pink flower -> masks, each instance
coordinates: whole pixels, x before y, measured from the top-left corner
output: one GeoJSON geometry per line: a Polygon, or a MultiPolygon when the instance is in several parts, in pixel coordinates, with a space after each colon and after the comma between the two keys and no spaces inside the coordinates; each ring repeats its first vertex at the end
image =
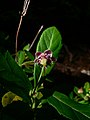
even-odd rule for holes
{"type": "Polygon", "coordinates": [[[48,65],[52,64],[51,63],[56,61],[57,60],[53,57],[52,56],[52,51],[50,50],[46,50],[42,53],[43,52],[37,52],[35,53],[36,59],[35,58],[34,62],[45,67],[48,65]]]}

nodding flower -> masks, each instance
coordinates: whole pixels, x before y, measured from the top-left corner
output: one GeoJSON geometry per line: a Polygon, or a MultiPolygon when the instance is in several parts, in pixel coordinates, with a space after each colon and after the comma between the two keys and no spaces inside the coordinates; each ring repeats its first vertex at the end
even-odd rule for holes
{"type": "Polygon", "coordinates": [[[52,51],[50,50],[46,50],[43,52],[36,52],[35,55],[36,59],[33,61],[39,65],[46,67],[48,66],[46,65],[50,65],[54,62],[56,62],[56,57],[55,59],[52,55],[52,51]]]}

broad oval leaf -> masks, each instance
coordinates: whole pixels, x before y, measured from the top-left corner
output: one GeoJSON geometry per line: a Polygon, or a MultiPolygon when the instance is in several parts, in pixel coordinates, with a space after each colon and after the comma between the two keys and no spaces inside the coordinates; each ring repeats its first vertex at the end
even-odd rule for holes
{"type": "Polygon", "coordinates": [[[62,115],[72,120],[89,120],[90,118],[90,105],[86,105],[78,103],[74,101],[67,96],[59,92],[55,91],[53,95],[54,96],[49,97],[48,99],[48,103],[56,109],[60,115],[62,115]]]}

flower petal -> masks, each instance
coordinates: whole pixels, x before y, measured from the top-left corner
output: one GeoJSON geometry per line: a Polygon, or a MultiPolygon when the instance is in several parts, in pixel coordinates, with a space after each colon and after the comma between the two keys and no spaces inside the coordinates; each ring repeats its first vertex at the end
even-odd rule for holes
{"type": "Polygon", "coordinates": [[[51,50],[46,50],[45,49],[44,54],[48,54],[46,55],[51,54],[52,54],[51,50]]]}
{"type": "Polygon", "coordinates": [[[38,57],[43,53],[41,52],[36,52],[35,55],[37,57],[38,57]]]}
{"type": "Polygon", "coordinates": [[[54,62],[56,62],[58,60],[54,57],[53,57],[50,59],[54,62]]]}

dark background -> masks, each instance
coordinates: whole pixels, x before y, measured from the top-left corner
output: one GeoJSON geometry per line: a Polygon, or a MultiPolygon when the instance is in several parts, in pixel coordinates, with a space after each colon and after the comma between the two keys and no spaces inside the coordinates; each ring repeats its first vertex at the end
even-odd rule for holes
{"type": "MultiPolygon", "coordinates": [[[[89,0],[83,1],[79,0],[72,0],[74,1],[68,0],[31,0],[26,16],[23,19],[23,20],[19,35],[19,48],[22,48],[22,46],[29,42],[31,43],[33,40],[35,36],[41,25],[44,25],[44,29],[51,26],[56,26],[59,30],[61,33],[63,39],[63,43],[67,45],[71,48],[78,46],[84,46],[89,47],[90,31],[89,29],[90,25],[90,2],[89,0]]],[[[20,15],[21,10],[22,12],[23,4],[24,0],[2,0],[0,4],[0,46],[4,48],[14,52],[15,41],[15,37],[17,29],[19,23],[20,15]],[[9,34],[9,39],[5,39],[9,34]],[[4,37],[1,36],[3,35],[4,37]]]]}

